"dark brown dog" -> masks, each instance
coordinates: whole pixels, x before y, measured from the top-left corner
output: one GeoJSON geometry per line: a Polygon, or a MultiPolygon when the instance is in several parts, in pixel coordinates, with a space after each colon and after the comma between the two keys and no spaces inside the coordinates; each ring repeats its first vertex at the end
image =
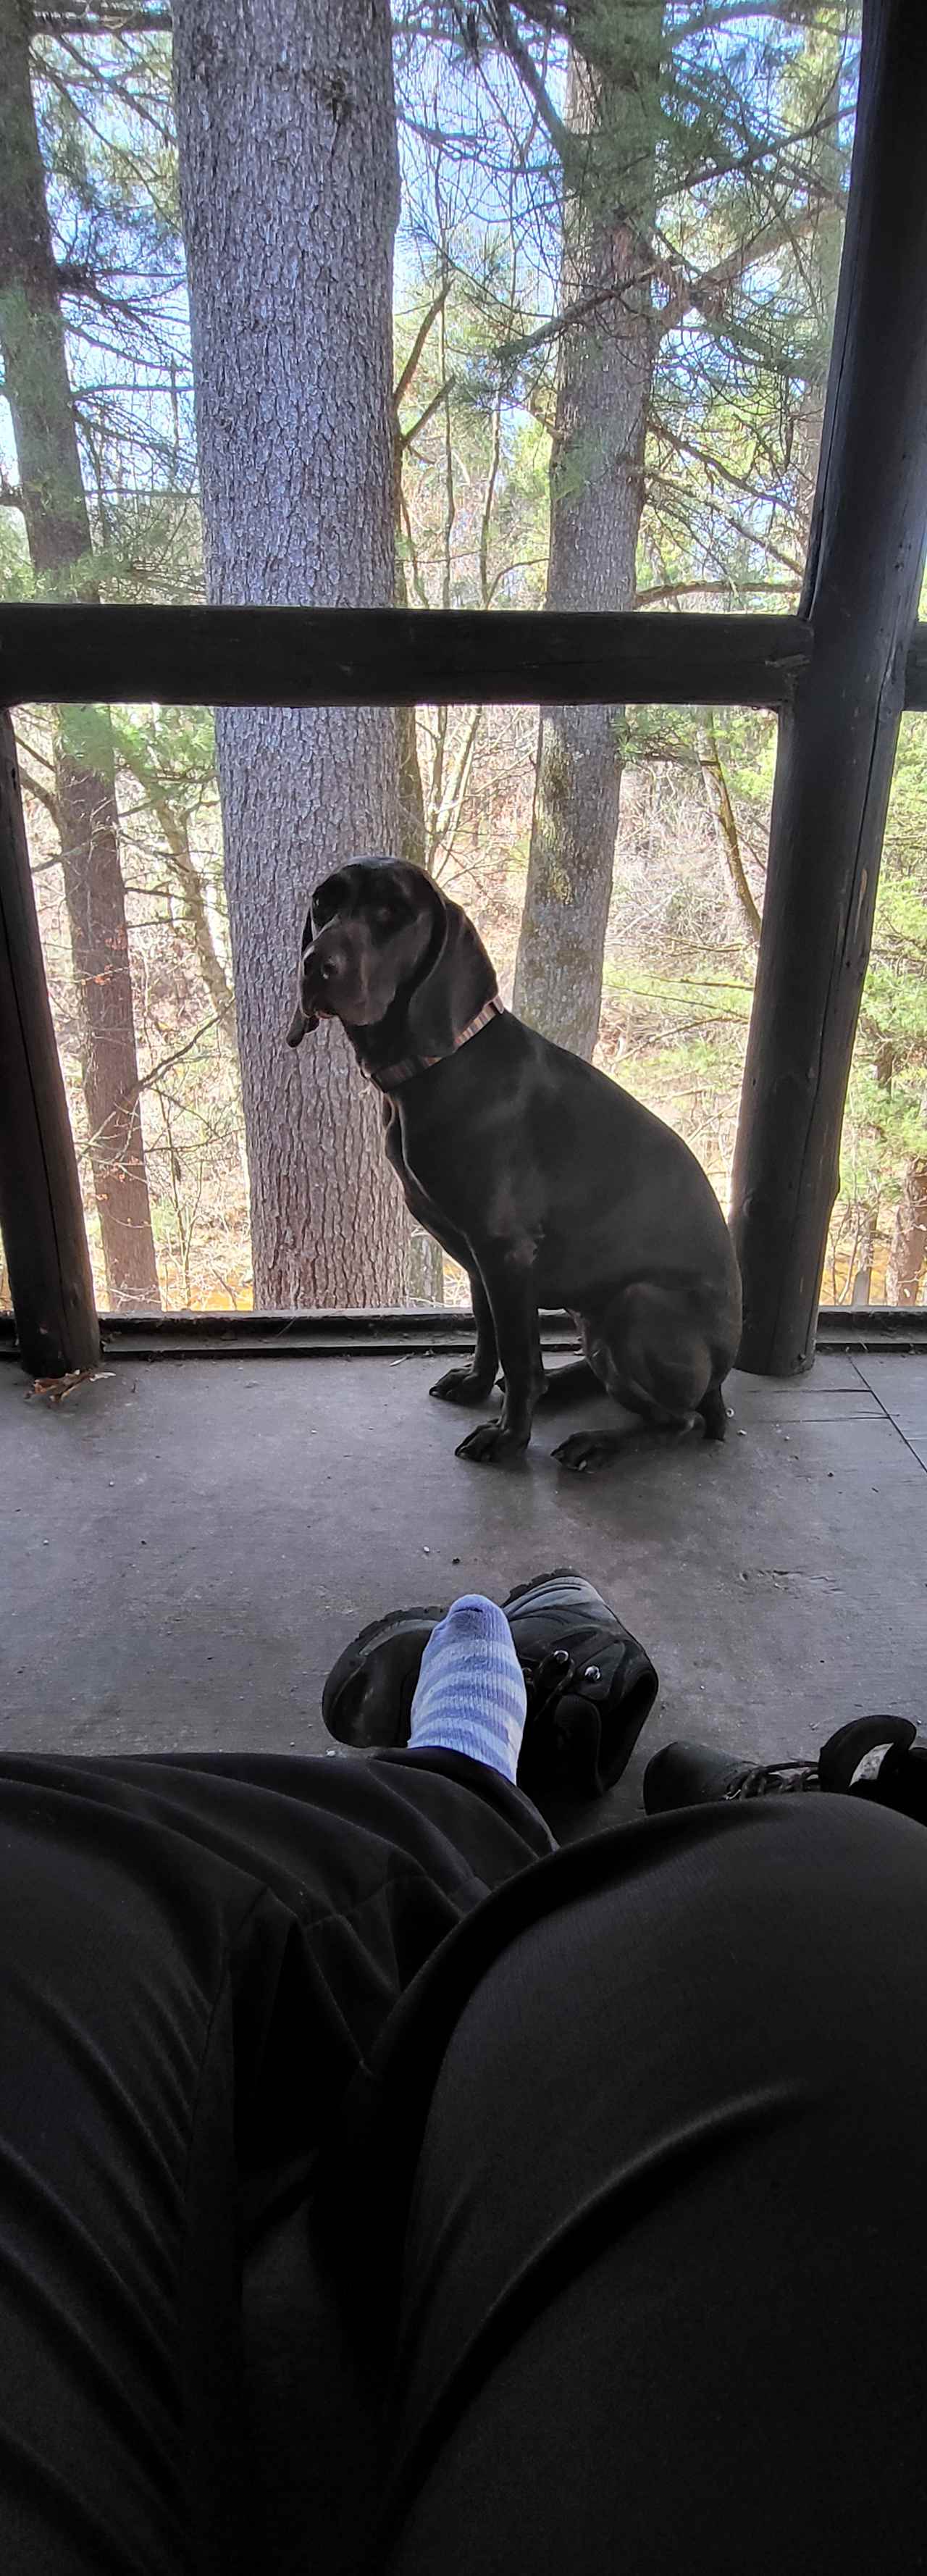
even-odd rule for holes
{"type": "MultiPolygon", "coordinates": [[[[741,1327],[740,1281],[730,1237],[709,1182],[683,1140],[612,1081],[501,1009],[491,962],[466,914],[415,866],[368,858],[346,864],[316,888],[302,935],[298,1005],[287,1036],[294,1046],[326,1016],[342,1021],[363,1071],[383,1092],[387,1150],[413,1214],[470,1276],[477,1344],[470,1366],[450,1370],[431,1391],[442,1400],[464,1406],[485,1401],[501,1364],[504,1398],[500,1415],[470,1432],[456,1454],[483,1462],[525,1449],[539,1398],[599,1385],[656,1431],[683,1433],[701,1417],[706,1437],[722,1439],[727,1421],[720,1387],[735,1358],[741,1327]],[[564,1307],[575,1317],[587,1358],[546,1381],[540,1354],[538,1307],[564,1307]]],[[[620,1446],[628,1431],[574,1435],[555,1454],[568,1467],[584,1468],[620,1446]]]]}

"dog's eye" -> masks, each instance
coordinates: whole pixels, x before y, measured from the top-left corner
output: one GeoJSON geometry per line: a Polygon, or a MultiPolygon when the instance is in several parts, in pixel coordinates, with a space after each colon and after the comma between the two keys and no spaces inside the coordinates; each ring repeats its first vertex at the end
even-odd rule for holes
{"type": "Polygon", "coordinates": [[[319,967],[319,979],[323,984],[328,982],[331,978],[333,970],[330,964],[322,962],[319,967]]]}

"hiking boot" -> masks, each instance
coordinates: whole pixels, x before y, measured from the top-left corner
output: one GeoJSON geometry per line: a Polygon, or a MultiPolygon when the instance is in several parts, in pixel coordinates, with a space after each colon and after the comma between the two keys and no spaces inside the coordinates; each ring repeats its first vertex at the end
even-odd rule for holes
{"type": "MultiPolygon", "coordinates": [[[[525,1680],[528,1706],[517,1781],[530,1796],[551,1790],[592,1797],[604,1795],[623,1772],[658,1689],[657,1675],[647,1655],[590,1583],[568,1569],[516,1588],[504,1606],[525,1680]]],[[[440,1606],[392,1612],[363,1630],[335,1663],[323,1690],[322,1711],[326,1728],[338,1741],[363,1749],[403,1746],[409,1739],[412,1701],[426,1641],[445,1611],[440,1606]]]]}
{"type": "MultiPolygon", "coordinates": [[[[886,1805],[899,1803],[888,1791],[904,1781],[908,1749],[914,1742],[917,1730],[911,1721],[891,1716],[876,1716],[851,1720],[827,1740],[816,1759],[763,1763],[756,1760],[738,1761],[728,1754],[684,1741],[671,1744],[652,1757],[644,1774],[643,1793],[645,1811],[650,1815],[698,1803],[736,1802],[761,1797],[821,1791],[862,1794],[886,1805]]],[[[918,1773],[922,1788],[927,1788],[927,1775],[918,1773]]]]}
{"type": "Polygon", "coordinates": [[[658,1691],[658,1675],[646,1652],[588,1580],[568,1568],[515,1588],[503,1605],[526,1681],[529,1706],[517,1779],[530,1795],[560,1790],[598,1798],[612,1788],[623,1774],[658,1691]]]}

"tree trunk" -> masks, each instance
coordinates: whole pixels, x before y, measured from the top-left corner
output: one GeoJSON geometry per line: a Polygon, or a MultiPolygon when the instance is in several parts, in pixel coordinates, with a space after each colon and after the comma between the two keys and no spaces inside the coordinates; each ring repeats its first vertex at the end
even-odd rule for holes
{"type": "Polygon", "coordinates": [[[0,714],[0,1217],[22,1365],[36,1377],[59,1376],[99,1365],[100,1338],[76,1161],[48,995],[29,860],[12,724],[6,712],[0,714]]]}
{"type": "MultiPolygon", "coordinates": [[[[114,1308],[155,1308],[160,1304],[143,1149],[134,1015],[112,760],[90,771],[69,746],[68,719],[56,722],[54,748],[64,887],[73,961],[83,1080],[109,1305],[114,1308]]],[[[5,17],[4,81],[0,90],[0,342],[16,447],[23,512],[32,567],[43,589],[98,603],[55,261],[30,78],[29,9],[14,0],[5,17]]]]}
{"type": "MultiPolygon", "coordinates": [[[[602,80],[573,51],[568,71],[567,120],[574,137],[588,137],[588,183],[578,192],[568,171],[560,293],[561,307],[613,288],[614,298],[562,335],[550,473],[550,532],[546,606],[550,610],[621,610],[634,605],[638,535],[644,495],[644,453],[656,344],[648,286],[628,283],[642,268],[640,236],[649,216],[654,154],[653,97],[659,65],[663,12],[658,0],[647,0],[634,17],[634,73],[602,80]],[[633,193],[634,216],[616,200],[633,193]]],[[[514,1008],[545,1034],[589,1059],[596,1043],[620,797],[619,707],[553,708],[540,719],[528,877],[516,966],[514,1008]]]]}
{"type": "MultiPolygon", "coordinates": [[[[391,290],[398,179],[388,0],[198,0],[176,0],[174,42],[182,213],[187,259],[208,586],[213,602],[383,607],[395,599],[391,290]]],[[[353,853],[400,847],[397,732],[393,710],[223,710],[217,714],[217,751],[251,1201],[255,1304],[261,1307],[399,1302],[405,1286],[403,1207],[381,1153],[379,1104],[334,1025],[295,1052],[285,1046],[302,924],[312,885],[353,853]]]]}
{"type": "Polygon", "coordinates": [[[866,1307],[871,1303],[872,1273],[877,1236],[878,1214],[878,1203],[869,1203],[858,1211],[856,1239],[851,1260],[847,1295],[852,1307],[866,1307]]]}
{"type": "Polygon", "coordinates": [[[898,1204],[886,1280],[886,1302],[891,1305],[913,1308],[918,1302],[927,1251],[927,1158],[915,1158],[908,1163],[898,1204]]]}

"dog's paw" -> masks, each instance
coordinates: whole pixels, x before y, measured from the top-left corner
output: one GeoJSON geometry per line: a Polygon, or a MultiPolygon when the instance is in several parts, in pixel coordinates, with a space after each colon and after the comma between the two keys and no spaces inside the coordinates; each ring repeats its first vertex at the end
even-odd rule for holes
{"type": "Polygon", "coordinates": [[[476,1374],[472,1368],[454,1368],[446,1372],[429,1390],[431,1396],[445,1402],[462,1406],[481,1404],[487,1400],[492,1388],[492,1379],[488,1382],[476,1374]]]}
{"type": "Polygon", "coordinates": [[[602,1464],[614,1455],[614,1443],[588,1432],[579,1432],[570,1436],[556,1448],[552,1454],[557,1463],[575,1473],[581,1473],[602,1464]]]}
{"type": "Polygon", "coordinates": [[[528,1444],[528,1435],[517,1437],[500,1419],[479,1425],[461,1442],[455,1452],[458,1457],[481,1463],[510,1459],[523,1454],[528,1444]]]}

